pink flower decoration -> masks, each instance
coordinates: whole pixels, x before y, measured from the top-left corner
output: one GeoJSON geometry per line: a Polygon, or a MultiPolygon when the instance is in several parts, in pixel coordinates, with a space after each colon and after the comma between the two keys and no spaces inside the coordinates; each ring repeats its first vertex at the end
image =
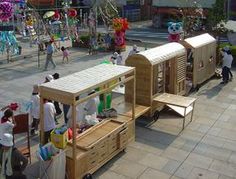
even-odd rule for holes
{"type": "Polygon", "coordinates": [[[13,15],[13,4],[9,2],[1,2],[0,5],[0,21],[8,21],[13,15]]]}

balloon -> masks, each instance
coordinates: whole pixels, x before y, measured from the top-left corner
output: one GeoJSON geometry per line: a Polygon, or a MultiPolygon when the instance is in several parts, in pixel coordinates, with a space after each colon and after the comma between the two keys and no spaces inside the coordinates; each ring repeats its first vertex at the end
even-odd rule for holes
{"type": "Polygon", "coordinates": [[[76,17],[77,15],[77,11],[74,9],[69,9],[68,16],[71,17],[76,17]]]}

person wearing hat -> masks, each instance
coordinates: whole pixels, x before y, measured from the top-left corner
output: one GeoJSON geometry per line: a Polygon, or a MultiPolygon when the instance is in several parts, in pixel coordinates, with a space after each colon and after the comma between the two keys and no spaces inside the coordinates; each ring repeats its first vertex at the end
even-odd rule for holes
{"type": "Polygon", "coordinates": [[[39,114],[40,104],[39,89],[38,85],[34,85],[33,88],[33,90],[31,98],[31,102],[32,106],[30,110],[30,113],[32,117],[32,121],[33,119],[31,126],[31,135],[35,135],[37,133],[34,133],[38,130],[39,120],[39,114]]]}
{"type": "Polygon", "coordinates": [[[50,82],[54,80],[54,77],[51,75],[47,75],[45,78],[44,84],[45,83],[50,82]]]}
{"type": "Polygon", "coordinates": [[[49,62],[52,63],[54,69],[55,67],[56,69],[56,65],[54,61],[53,60],[52,56],[54,52],[54,48],[52,44],[52,41],[50,40],[47,46],[46,53],[47,51],[45,66],[44,70],[46,71],[48,67],[49,62]]]}
{"type": "Polygon", "coordinates": [[[135,54],[139,52],[137,48],[137,45],[133,45],[133,49],[130,51],[128,56],[135,54]]]}
{"type": "Polygon", "coordinates": [[[12,134],[6,133],[4,133],[0,138],[0,178],[3,179],[26,179],[26,176],[23,174],[22,173],[26,167],[28,163],[28,159],[22,155],[22,154],[18,149],[13,147],[13,138],[12,134]]]}
{"type": "Polygon", "coordinates": [[[229,75],[230,75],[232,80],[233,76],[230,70],[231,68],[232,63],[233,59],[233,57],[229,48],[229,46],[228,48],[227,46],[223,48],[222,52],[221,52],[223,56],[222,61],[223,61],[222,68],[222,76],[223,82],[222,80],[221,84],[225,84],[228,83],[229,79],[229,75]]]}

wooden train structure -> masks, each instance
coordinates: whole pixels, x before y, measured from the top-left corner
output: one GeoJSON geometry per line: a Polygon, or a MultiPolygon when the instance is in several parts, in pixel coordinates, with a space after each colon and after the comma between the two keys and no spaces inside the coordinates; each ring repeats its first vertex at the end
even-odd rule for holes
{"type": "MultiPolygon", "coordinates": [[[[194,104],[196,99],[182,96],[188,94],[188,88],[196,88],[215,74],[216,64],[216,39],[207,33],[187,39],[179,43],[174,42],[165,44],[130,56],[126,60],[126,66],[136,67],[136,106],[139,106],[138,111],[134,114],[144,115],[152,117],[157,120],[159,116],[159,112],[166,106],[172,109],[183,117],[183,124],[182,129],[184,129],[185,123],[185,119],[188,114],[191,114],[191,121],[192,119],[194,104]]],[[[127,83],[125,90],[125,102],[131,103],[132,95],[131,87],[127,83]]]]}

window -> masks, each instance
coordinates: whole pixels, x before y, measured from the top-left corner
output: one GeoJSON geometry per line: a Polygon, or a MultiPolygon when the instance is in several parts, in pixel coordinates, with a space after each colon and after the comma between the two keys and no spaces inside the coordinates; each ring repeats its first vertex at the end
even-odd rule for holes
{"type": "Polygon", "coordinates": [[[214,57],[212,55],[209,59],[209,63],[213,63],[214,61],[214,57]]]}
{"type": "Polygon", "coordinates": [[[204,63],[203,60],[200,60],[199,62],[198,69],[200,69],[204,67],[204,63]]]}

